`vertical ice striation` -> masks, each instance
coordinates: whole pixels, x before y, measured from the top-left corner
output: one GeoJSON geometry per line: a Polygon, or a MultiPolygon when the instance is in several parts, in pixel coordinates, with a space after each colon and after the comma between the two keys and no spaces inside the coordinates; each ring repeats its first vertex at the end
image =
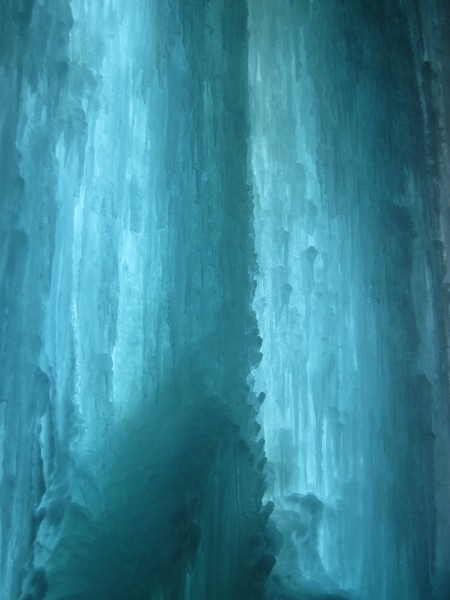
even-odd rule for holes
{"type": "Polygon", "coordinates": [[[2,373],[1,434],[2,451],[1,572],[2,598],[40,599],[257,598],[274,560],[264,543],[265,514],[260,515],[263,479],[261,445],[256,446],[256,401],[245,381],[260,357],[256,321],[252,308],[254,264],[252,211],[247,160],[247,8],[244,0],[133,2],[9,1],[1,6],[2,149],[1,252],[2,307],[1,354],[2,373]]]}
{"type": "Polygon", "coordinates": [[[447,122],[443,100],[449,80],[444,61],[449,12],[440,3],[388,2],[263,2],[249,1],[249,64],[251,137],[254,180],[256,242],[260,274],[254,304],[261,334],[263,359],[254,374],[256,389],[268,392],[261,414],[268,461],[266,498],[275,502],[274,518],[285,539],[270,587],[274,597],[311,597],[348,593],[366,599],[404,599],[447,598],[449,590],[443,583],[448,572],[448,530],[449,471],[448,303],[444,286],[446,251],[441,242],[448,211],[448,156],[442,130],[447,122]]]}
{"type": "Polygon", "coordinates": [[[449,596],[450,423],[448,354],[449,158],[449,12],[444,0],[317,1],[311,0],[2,0],[0,8],[0,597],[9,600],[290,600],[329,598],[372,600],[446,600],[449,596]]]}

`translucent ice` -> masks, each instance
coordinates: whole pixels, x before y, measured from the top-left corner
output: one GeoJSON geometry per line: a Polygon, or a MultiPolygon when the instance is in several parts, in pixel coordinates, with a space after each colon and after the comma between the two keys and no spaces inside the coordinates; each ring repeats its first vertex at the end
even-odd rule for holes
{"type": "Polygon", "coordinates": [[[318,1],[308,0],[3,0],[0,4],[0,592],[1,600],[285,600],[290,599],[449,600],[450,415],[448,379],[448,255],[450,242],[448,120],[449,10],[443,0],[318,1]]]}

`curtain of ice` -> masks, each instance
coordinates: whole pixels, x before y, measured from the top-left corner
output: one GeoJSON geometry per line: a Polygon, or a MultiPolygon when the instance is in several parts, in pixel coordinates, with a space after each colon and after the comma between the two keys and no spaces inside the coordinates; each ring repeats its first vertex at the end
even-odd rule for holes
{"type": "Polygon", "coordinates": [[[0,8],[0,287],[1,593],[6,598],[28,600],[121,598],[190,599],[318,597],[341,590],[369,599],[447,599],[448,477],[449,429],[447,337],[444,257],[448,247],[448,153],[439,131],[449,131],[444,102],[449,80],[444,1],[325,2],[252,0],[126,1],[8,0],[0,8]],[[264,493],[276,506],[270,522],[271,504],[260,510],[264,493]],[[279,563],[263,592],[276,553],[279,563]],[[255,418],[263,397],[260,419],[260,442],[255,418]],[[264,477],[263,437],[268,461],[264,477]]]}
{"type": "Polygon", "coordinates": [[[254,373],[256,389],[268,392],[261,414],[268,461],[266,498],[275,501],[274,518],[285,539],[275,571],[281,578],[270,588],[276,596],[284,585],[294,594],[346,590],[366,598],[405,598],[446,597],[439,583],[448,568],[443,557],[449,522],[441,503],[448,498],[448,473],[442,457],[448,455],[449,409],[444,255],[440,239],[448,198],[445,194],[445,149],[438,128],[443,127],[442,94],[446,73],[442,66],[442,7],[409,3],[261,2],[249,1],[249,64],[251,132],[256,241],[259,276],[254,305],[263,341],[263,359],[254,373]]]}
{"type": "Polygon", "coordinates": [[[255,272],[247,159],[247,9],[245,1],[96,2],[46,0],[2,3],[2,203],[1,207],[2,353],[1,441],[3,454],[1,500],[1,598],[53,599],[60,598],[200,598],[257,597],[275,558],[263,534],[269,511],[260,515],[263,486],[262,444],[256,445],[255,413],[259,405],[245,381],[259,357],[256,321],[251,306],[255,272]]]}

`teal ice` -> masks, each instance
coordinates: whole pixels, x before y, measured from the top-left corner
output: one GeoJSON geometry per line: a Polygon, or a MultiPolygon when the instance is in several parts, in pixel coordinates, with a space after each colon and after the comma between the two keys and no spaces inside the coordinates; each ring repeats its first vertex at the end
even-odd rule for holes
{"type": "Polygon", "coordinates": [[[448,600],[450,596],[450,394],[449,390],[450,122],[450,5],[443,0],[0,0],[0,600],[448,600]]]}

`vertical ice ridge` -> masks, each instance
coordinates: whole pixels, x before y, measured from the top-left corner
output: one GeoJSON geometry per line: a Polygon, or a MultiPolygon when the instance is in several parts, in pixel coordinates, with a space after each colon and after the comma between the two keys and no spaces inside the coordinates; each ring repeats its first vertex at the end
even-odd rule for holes
{"type": "MultiPolygon", "coordinates": [[[[445,474],[440,456],[448,436],[448,369],[445,346],[444,267],[440,247],[440,207],[436,195],[443,188],[435,172],[443,153],[435,146],[439,132],[436,89],[442,80],[421,54],[430,51],[430,35],[438,8],[418,3],[352,3],[351,7],[307,2],[280,6],[250,1],[250,47],[251,131],[255,197],[255,229],[260,275],[254,304],[263,340],[263,360],[255,372],[256,389],[268,392],[261,418],[268,457],[268,498],[275,501],[274,517],[285,538],[276,574],[297,577],[297,593],[314,593],[314,584],[331,592],[341,587],[368,598],[432,598],[437,571],[446,569],[435,560],[439,527],[446,527],[446,519],[435,507],[436,498],[445,498],[445,474]],[[416,26],[417,8],[423,21],[416,26]]],[[[294,594],[292,579],[283,583],[294,594]]],[[[281,594],[274,579],[271,591],[281,594]]]]}
{"type": "Polygon", "coordinates": [[[264,482],[262,445],[256,446],[258,402],[246,383],[251,369],[259,360],[257,321],[251,307],[255,270],[252,225],[252,203],[248,183],[247,7],[245,2],[137,2],[132,7],[120,1],[55,3],[50,1],[5,6],[15,27],[3,49],[11,53],[2,72],[10,91],[17,87],[20,110],[15,114],[14,98],[8,105],[17,122],[15,130],[5,120],[2,131],[12,151],[17,146],[17,166],[6,163],[4,176],[18,199],[16,214],[2,209],[2,227],[10,257],[4,262],[7,303],[17,294],[3,338],[3,357],[18,364],[6,386],[2,440],[4,454],[2,498],[2,593],[9,597],[34,598],[199,598],[258,597],[275,558],[263,532],[269,514],[259,515],[264,482]],[[9,386],[21,388],[13,404],[9,400],[9,386]],[[14,353],[14,334],[20,334],[21,351],[14,353]],[[21,465],[20,477],[14,478],[17,457],[21,465]]]}
{"type": "Polygon", "coordinates": [[[5,0],[0,7],[0,475],[0,594],[11,600],[176,599],[342,598],[442,600],[448,596],[449,473],[448,300],[444,283],[448,280],[448,115],[444,109],[449,80],[445,0],[274,2],[263,0],[163,0],[159,1],[5,0]],[[273,577],[264,585],[278,555],[273,577]]]}
{"type": "Polygon", "coordinates": [[[33,512],[41,501],[48,482],[44,476],[41,419],[46,411],[51,410],[52,375],[40,364],[47,297],[50,287],[57,209],[54,187],[56,179],[56,161],[54,150],[61,129],[57,121],[71,24],[70,8],[68,2],[61,2],[49,12],[48,7],[40,6],[33,10],[31,3],[6,2],[1,6],[4,13],[1,54],[2,62],[2,191],[1,207],[2,255],[2,330],[1,341],[2,422],[1,567],[2,596],[18,598],[24,572],[32,556],[32,541],[38,524],[33,512]]]}

